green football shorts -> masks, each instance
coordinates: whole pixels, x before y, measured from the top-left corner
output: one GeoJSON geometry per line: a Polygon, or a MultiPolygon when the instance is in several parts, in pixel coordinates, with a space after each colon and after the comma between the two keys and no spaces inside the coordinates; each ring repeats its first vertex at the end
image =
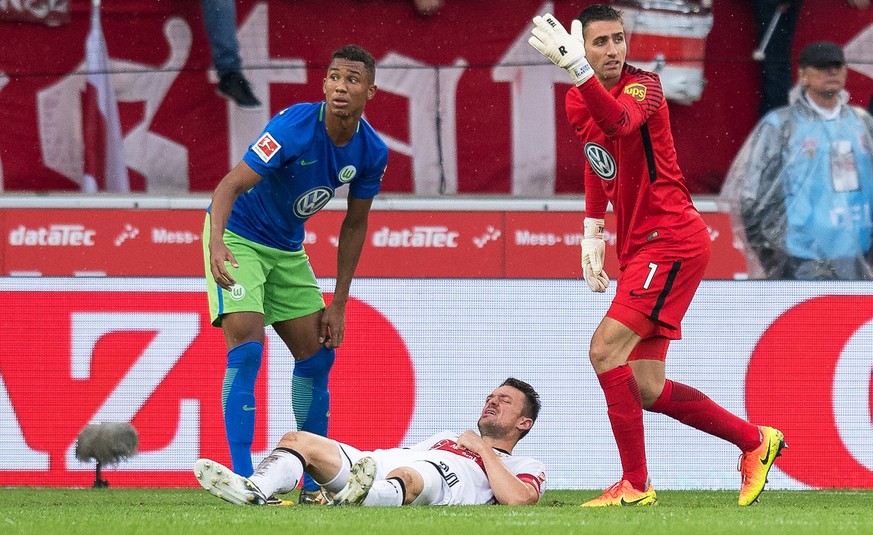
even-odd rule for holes
{"type": "Polygon", "coordinates": [[[285,251],[259,244],[226,230],[224,232],[224,242],[236,258],[239,268],[235,268],[226,262],[228,271],[236,281],[236,285],[229,291],[218,286],[211,273],[209,259],[210,217],[207,213],[202,236],[205,271],[209,305],[212,324],[220,327],[222,315],[237,312],[258,312],[264,314],[266,326],[281,321],[303,317],[326,308],[323,296],[304,249],[296,252],[285,251]]]}

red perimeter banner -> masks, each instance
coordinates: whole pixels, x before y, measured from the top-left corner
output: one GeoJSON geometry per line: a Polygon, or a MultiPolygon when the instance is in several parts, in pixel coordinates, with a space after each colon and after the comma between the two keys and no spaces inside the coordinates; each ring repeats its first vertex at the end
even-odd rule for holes
{"type": "MultiPolygon", "coordinates": [[[[190,470],[198,456],[229,462],[220,401],[226,354],[221,330],[210,326],[202,278],[20,278],[0,277],[0,297],[7,312],[0,327],[0,485],[90,486],[96,475],[93,461],[80,462],[74,455],[78,433],[87,423],[130,422],[139,432],[139,454],[102,472],[114,487],[198,486],[190,470]]],[[[549,466],[549,489],[602,488],[614,479],[618,461],[596,375],[582,363],[587,343],[614,296],[614,286],[597,295],[575,280],[373,279],[358,280],[347,306],[347,330],[330,377],[331,409],[329,436],[365,450],[412,444],[445,428],[460,431],[475,424],[483,398],[509,375],[531,382],[545,401],[534,431],[518,447],[549,466]]],[[[873,489],[871,370],[873,366],[873,288],[866,282],[704,281],[683,321],[683,340],[669,345],[672,378],[700,388],[730,412],[783,431],[790,446],[769,474],[769,489],[850,488],[873,489]]],[[[735,446],[664,417],[646,420],[650,475],[661,489],[738,488],[735,446]]],[[[293,359],[274,331],[268,328],[266,350],[255,390],[257,403],[254,457],[261,460],[293,425],[291,390],[293,359]]]]}
{"type": "MultiPolygon", "coordinates": [[[[219,397],[225,364],[222,331],[211,326],[203,292],[56,292],[2,292],[8,304],[20,312],[0,326],[0,333],[10,344],[12,358],[0,358],[0,409],[3,450],[0,454],[0,483],[17,485],[62,484],[86,485],[94,470],[72,469],[75,437],[87,423],[128,420],[138,430],[140,455],[129,466],[132,471],[112,476],[118,486],[150,484],[161,486],[191,486],[190,466],[198,455],[228,462],[219,397]],[[32,403],[35,396],[48,390],[58,394],[51,403],[32,403]],[[55,325],[49,340],[45,337],[45,325],[55,325]]],[[[355,358],[337,360],[332,376],[346,379],[331,381],[332,394],[330,433],[334,438],[369,449],[397,446],[403,437],[414,409],[414,372],[406,350],[395,329],[373,308],[353,298],[346,307],[350,314],[348,327],[373,336],[348,338],[342,348],[355,358]],[[359,392],[358,374],[375,377],[368,392],[359,392]],[[357,425],[360,421],[379,419],[379,429],[357,425]],[[390,399],[378,387],[384,381],[392,385],[390,399]]],[[[265,360],[254,391],[259,400],[270,399],[257,414],[258,433],[252,451],[269,451],[282,434],[293,427],[289,414],[291,358],[281,341],[271,335],[266,342],[265,360]]]]}
{"type": "MultiPolygon", "coordinates": [[[[368,235],[357,272],[358,277],[427,278],[529,278],[560,279],[580,277],[581,214],[572,212],[456,211],[373,211],[370,215],[368,235]]],[[[201,234],[205,213],[201,210],[70,209],[0,209],[0,236],[0,275],[87,276],[202,276],[204,272],[201,234]]],[[[321,277],[335,277],[338,234],[344,211],[326,210],[309,220],[304,245],[316,274],[321,277]]],[[[729,217],[722,213],[703,213],[713,244],[713,257],[705,276],[712,279],[742,278],[746,270],[743,254],[734,248],[729,217]]],[[[604,237],[609,244],[605,268],[614,279],[618,274],[614,236],[607,231],[604,237]]],[[[611,212],[606,219],[607,229],[614,227],[611,212]]]]}
{"type": "MultiPolygon", "coordinates": [[[[435,17],[416,16],[409,0],[237,1],[237,28],[246,75],[265,106],[263,110],[240,110],[217,95],[199,2],[118,0],[103,3],[101,20],[118,110],[130,191],[154,193],[208,192],[239,159],[272,115],[295,102],[322,100],[322,82],[331,51],[351,42],[368,48],[377,60],[378,95],[367,106],[367,118],[389,143],[390,161],[383,185],[384,192],[421,194],[486,193],[535,196],[581,192],[582,150],[565,117],[563,102],[570,85],[568,74],[548,63],[527,44],[533,16],[550,11],[566,23],[591,1],[468,0],[447,2],[435,17]]],[[[751,59],[756,42],[751,2],[715,0],[711,17],[646,10],[629,18],[630,63],[660,70],[666,88],[675,82],[681,89],[670,111],[679,159],[693,193],[717,193],[732,158],[757,119],[761,65],[751,59]]],[[[84,68],[90,1],[70,0],[69,23],[56,27],[24,22],[0,22],[0,191],[81,191],[85,154],[93,154],[92,124],[86,125],[88,104],[84,68]]],[[[840,0],[804,2],[795,39],[795,56],[804,44],[827,37],[846,47],[850,70],[847,86],[854,104],[865,106],[873,91],[873,72],[868,51],[873,49],[873,9],[857,10],[840,0]]]]}

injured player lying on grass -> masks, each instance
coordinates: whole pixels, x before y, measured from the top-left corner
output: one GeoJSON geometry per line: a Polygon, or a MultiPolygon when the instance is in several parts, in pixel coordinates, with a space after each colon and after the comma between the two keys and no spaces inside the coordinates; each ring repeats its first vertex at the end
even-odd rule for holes
{"type": "Polygon", "coordinates": [[[194,464],[194,475],[207,491],[231,503],[245,505],[290,504],[273,497],[295,490],[305,470],[331,496],[333,505],[395,506],[406,505],[470,505],[489,504],[528,505],[537,503],[547,486],[544,465],[536,459],[511,455],[513,448],[530,430],[540,410],[539,396],[529,384],[510,377],[487,397],[478,422],[479,433],[469,430],[460,434],[444,431],[408,448],[393,448],[364,452],[346,444],[306,432],[290,432],[284,435],[273,452],[260,463],[250,478],[243,477],[217,462],[202,458],[194,464]]]}

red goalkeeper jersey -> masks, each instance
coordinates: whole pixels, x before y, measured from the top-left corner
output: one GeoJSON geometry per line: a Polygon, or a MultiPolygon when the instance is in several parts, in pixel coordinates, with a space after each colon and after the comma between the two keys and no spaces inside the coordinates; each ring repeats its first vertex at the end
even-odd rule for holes
{"type": "Polygon", "coordinates": [[[625,64],[619,83],[608,92],[595,76],[579,87],[570,88],[566,97],[566,111],[570,122],[584,144],[586,217],[603,218],[608,201],[612,203],[616,218],[616,243],[618,260],[622,271],[630,258],[643,246],[652,241],[677,241],[707,227],[693,205],[678,163],[669,121],[669,113],[659,78],[656,74],[625,64]]]}

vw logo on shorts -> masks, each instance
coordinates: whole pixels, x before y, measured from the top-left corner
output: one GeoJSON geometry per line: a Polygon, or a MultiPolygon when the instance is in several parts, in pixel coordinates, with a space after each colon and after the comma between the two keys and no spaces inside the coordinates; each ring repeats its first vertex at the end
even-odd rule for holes
{"type": "Polygon", "coordinates": [[[343,183],[348,183],[355,178],[357,172],[356,168],[352,165],[348,165],[341,169],[338,175],[338,179],[343,183]]]}
{"type": "Polygon", "coordinates": [[[299,196],[294,204],[294,212],[296,216],[302,219],[308,218],[320,210],[330,201],[334,194],[332,189],[322,186],[310,190],[299,196]]]}
{"type": "Polygon", "coordinates": [[[585,154],[594,172],[604,180],[614,180],[616,173],[616,165],[615,161],[609,152],[601,146],[592,142],[588,142],[584,147],[585,154]]]}
{"type": "Polygon", "coordinates": [[[237,283],[232,286],[228,291],[232,300],[238,301],[244,298],[246,294],[245,288],[237,283]]]}

